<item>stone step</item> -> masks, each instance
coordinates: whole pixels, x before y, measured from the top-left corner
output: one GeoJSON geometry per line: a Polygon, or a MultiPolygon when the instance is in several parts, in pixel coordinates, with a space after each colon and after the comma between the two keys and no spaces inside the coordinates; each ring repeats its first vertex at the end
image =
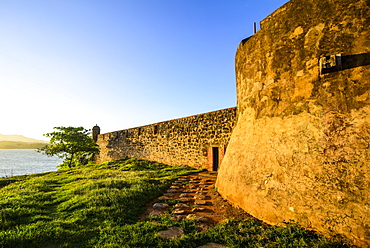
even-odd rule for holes
{"type": "Polygon", "coordinates": [[[205,171],[206,172],[201,172],[197,175],[200,177],[214,179],[216,180],[217,178],[217,174],[218,176],[217,172],[213,172],[205,171]]]}

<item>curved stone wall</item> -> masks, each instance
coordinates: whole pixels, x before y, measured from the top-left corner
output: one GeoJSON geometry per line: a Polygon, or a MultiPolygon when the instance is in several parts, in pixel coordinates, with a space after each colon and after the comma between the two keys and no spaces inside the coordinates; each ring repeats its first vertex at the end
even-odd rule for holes
{"type": "Polygon", "coordinates": [[[241,42],[236,53],[236,67],[238,120],[231,137],[227,152],[219,170],[217,187],[222,196],[258,218],[276,224],[285,221],[293,220],[304,226],[347,236],[358,245],[365,247],[370,246],[370,0],[291,0],[261,22],[261,30],[251,37],[241,42]]]}

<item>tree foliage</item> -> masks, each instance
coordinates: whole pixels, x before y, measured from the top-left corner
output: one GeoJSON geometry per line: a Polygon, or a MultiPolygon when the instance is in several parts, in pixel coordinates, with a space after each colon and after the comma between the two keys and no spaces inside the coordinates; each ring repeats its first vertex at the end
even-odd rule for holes
{"type": "Polygon", "coordinates": [[[75,166],[87,164],[93,157],[99,151],[98,146],[93,140],[90,135],[90,130],[85,129],[82,127],[62,127],[55,127],[52,129],[58,130],[53,132],[44,134],[44,136],[50,138],[50,144],[47,145],[37,150],[39,152],[45,154],[50,157],[55,155],[63,159],[63,164],[60,166],[62,167],[66,166],[70,168],[75,166]]]}

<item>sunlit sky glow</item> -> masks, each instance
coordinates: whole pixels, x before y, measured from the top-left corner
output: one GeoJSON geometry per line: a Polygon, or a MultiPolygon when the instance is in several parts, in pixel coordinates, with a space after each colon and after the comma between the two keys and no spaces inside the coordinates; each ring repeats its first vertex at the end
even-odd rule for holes
{"type": "Polygon", "coordinates": [[[0,0],[0,103],[1,109],[0,134],[18,134],[37,139],[46,139],[41,135],[50,131],[56,126],[82,126],[89,129],[97,123],[104,133],[236,106],[234,58],[237,47],[241,40],[253,34],[253,21],[257,23],[286,2],[286,0],[195,0],[0,0]]]}

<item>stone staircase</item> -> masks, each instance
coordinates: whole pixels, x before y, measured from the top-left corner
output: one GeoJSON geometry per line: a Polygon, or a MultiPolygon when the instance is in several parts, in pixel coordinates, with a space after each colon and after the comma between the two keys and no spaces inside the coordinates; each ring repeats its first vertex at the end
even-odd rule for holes
{"type": "MultiPolygon", "coordinates": [[[[215,189],[215,185],[217,178],[217,172],[205,171],[204,172],[196,173],[181,177],[174,181],[164,194],[147,206],[146,212],[139,218],[143,221],[146,217],[166,215],[169,212],[174,220],[193,219],[198,223],[197,227],[199,231],[205,231],[210,227],[228,218],[241,218],[243,219],[252,218],[251,216],[242,210],[232,206],[218,194],[215,189]],[[177,202],[176,204],[171,206],[165,202],[177,202]]],[[[177,227],[172,227],[159,233],[164,238],[172,239],[184,235],[183,230],[177,227]]],[[[227,247],[219,244],[211,243],[201,247],[203,248],[222,247],[227,247]]]]}
{"type": "Polygon", "coordinates": [[[192,218],[198,221],[205,228],[208,226],[214,225],[226,218],[232,217],[245,218],[250,218],[250,216],[242,210],[234,207],[221,197],[215,189],[215,185],[217,178],[217,172],[209,171],[205,171],[180,177],[169,187],[165,193],[149,205],[147,207],[145,214],[141,216],[141,220],[142,220],[149,216],[156,216],[163,215],[169,212],[172,214],[174,219],[179,220],[186,218],[192,218]],[[172,206],[166,203],[164,203],[173,200],[179,203],[172,206]]]}
{"type": "Polygon", "coordinates": [[[163,195],[156,199],[154,203],[147,207],[147,211],[143,217],[163,215],[169,211],[177,221],[186,218],[193,218],[200,222],[209,225],[213,225],[218,221],[214,219],[215,209],[213,201],[213,195],[216,193],[214,187],[217,177],[217,172],[203,171],[205,172],[196,173],[178,178],[167,190],[163,195]],[[166,200],[175,200],[179,203],[173,206],[166,205],[166,200]]]}

